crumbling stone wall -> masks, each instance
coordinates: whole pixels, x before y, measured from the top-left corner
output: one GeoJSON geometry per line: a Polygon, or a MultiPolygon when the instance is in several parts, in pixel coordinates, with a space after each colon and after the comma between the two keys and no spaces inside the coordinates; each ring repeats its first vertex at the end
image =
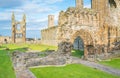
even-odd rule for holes
{"type": "MultiPolygon", "coordinates": [[[[103,54],[107,55],[108,52],[111,52],[115,46],[113,43],[118,42],[120,41],[120,6],[120,0],[99,0],[101,1],[96,0],[92,0],[92,9],[80,8],[73,7],[69,7],[66,11],[62,11],[59,13],[58,26],[56,27],[56,31],[52,32],[52,33],[56,33],[56,37],[57,43],[59,43],[63,41],[71,41],[69,42],[73,43],[75,39],[79,36],[81,37],[84,43],[84,56],[87,56],[89,54],[103,54]],[[93,47],[90,47],[91,46],[93,47]]],[[[47,37],[46,38],[47,40],[51,39],[47,37]]],[[[46,31],[44,34],[47,33],[46,31]]],[[[49,32],[50,35],[51,32],[49,32]]],[[[82,2],[81,0],[80,2],[82,2]]],[[[46,42],[45,44],[47,44],[46,42]]],[[[53,44],[52,42],[51,44],[53,44]]]]}
{"type": "Polygon", "coordinates": [[[42,37],[41,38],[41,43],[44,44],[57,46],[58,42],[57,44],[57,38],[56,40],[57,36],[57,28],[59,27],[56,26],[52,26],[54,27],[51,27],[47,29],[42,30],[41,33],[42,37]]]}
{"type": "Polygon", "coordinates": [[[63,65],[67,63],[68,63],[69,60],[71,60],[70,57],[72,48],[72,44],[69,42],[62,42],[58,45],[58,49],[55,53],[55,51],[50,51],[42,52],[34,53],[28,52],[30,53],[25,53],[17,51],[13,52],[12,55],[12,59],[14,66],[14,67],[16,70],[20,68],[22,69],[20,70],[27,69],[25,68],[33,66],[46,65],[63,65]]]}
{"type": "Polygon", "coordinates": [[[16,21],[14,13],[12,15],[12,34],[11,38],[13,43],[20,42],[26,42],[26,15],[24,13],[22,21],[18,22],[16,21]]]}

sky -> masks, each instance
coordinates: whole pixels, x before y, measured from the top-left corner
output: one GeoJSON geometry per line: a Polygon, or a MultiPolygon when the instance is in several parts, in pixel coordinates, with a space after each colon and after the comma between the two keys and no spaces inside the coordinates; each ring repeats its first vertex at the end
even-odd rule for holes
{"type": "MultiPolygon", "coordinates": [[[[0,0],[0,35],[5,36],[11,36],[11,18],[12,12],[14,12],[16,20],[19,21],[21,21],[24,13],[25,15],[26,13],[26,21],[27,19],[26,29],[27,29],[26,33],[27,38],[39,38],[41,37],[40,32],[40,30],[47,28],[48,20],[48,15],[53,14],[51,15],[55,15],[55,25],[57,25],[59,12],[62,10],[64,11],[69,7],[75,7],[75,0],[0,0]]],[[[90,0],[84,0],[84,7],[85,7],[89,8],[90,6],[90,0]]]]}

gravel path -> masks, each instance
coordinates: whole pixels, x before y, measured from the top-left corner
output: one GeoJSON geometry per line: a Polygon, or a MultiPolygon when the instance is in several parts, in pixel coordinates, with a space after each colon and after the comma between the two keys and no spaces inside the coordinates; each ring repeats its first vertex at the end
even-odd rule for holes
{"type": "MultiPolygon", "coordinates": [[[[93,62],[82,60],[79,58],[75,57],[71,57],[67,60],[67,64],[73,64],[74,63],[86,65],[86,66],[94,68],[108,73],[114,75],[120,76],[120,70],[116,69],[106,66],[93,62]]],[[[13,60],[13,63],[16,74],[16,78],[36,78],[34,75],[28,68],[24,67],[24,61],[23,63],[24,59],[19,59],[23,61],[20,61],[13,60]]],[[[57,66],[56,63],[55,65],[57,66]]],[[[18,58],[16,59],[18,60],[18,58]]],[[[53,59],[52,61],[54,61],[53,59]]]]}
{"type": "Polygon", "coordinates": [[[28,69],[24,69],[26,70],[16,71],[16,78],[36,78],[32,72],[28,69]]]}
{"type": "Polygon", "coordinates": [[[76,63],[85,65],[89,67],[90,67],[101,70],[102,71],[106,72],[110,74],[120,76],[120,70],[116,69],[106,66],[93,62],[83,60],[73,57],[72,56],[73,60],[73,63],[76,63]]]}

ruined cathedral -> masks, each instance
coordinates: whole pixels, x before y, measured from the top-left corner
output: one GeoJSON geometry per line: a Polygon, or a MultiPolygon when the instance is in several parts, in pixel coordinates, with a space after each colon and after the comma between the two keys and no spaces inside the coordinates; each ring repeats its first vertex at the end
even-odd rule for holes
{"type": "Polygon", "coordinates": [[[12,15],[12,43],[18,43],[23,42],[21,43],[26,42],[26,15],[24,13],[22,21],[18,21],[20,22],[16,21],[14,13],[12,15]]]}
{"type": "Polygon", "coordinates": [[[54,24],[54,15],[49,15],[48,18],[48,28],[46,29],[41,30],[41,41],[43,44],[52,45],[58,45],[60,42],[65,41],[71,42],[73,44],[73,48],[76,49],[80,49],[84,50],[84,56],[86,56],[92,54],[106,54],[112,50],[115,46],[115,43],[120,42],[120,0],[91,0],[91,8],[84,8],[83,0],[76,0],[76,7],[69,7],[66,11],[62,11],[59,13],[58,24],[56,27],[54,24]]]}

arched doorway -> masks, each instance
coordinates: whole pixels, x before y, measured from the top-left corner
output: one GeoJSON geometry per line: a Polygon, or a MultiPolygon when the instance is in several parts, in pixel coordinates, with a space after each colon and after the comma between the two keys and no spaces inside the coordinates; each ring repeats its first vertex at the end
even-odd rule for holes
{"type": "Polygon", "coordinates": [[[94,48],[93,37],[92,36],[91,33],[85,30],[82,29],[80,30],[75,32],[72,36],[70,40],[73,45],[74,49],[78,49],[79,50],[81,49],[81,50],[85,50],[83,52],[84,57],[87,58],[88,55],[89,53],[88,51],[91,49],[91,46],[93,46],[94,48]],[[89,47],[89,45],[92,45],[89,47]],[[90,48],[90,49],[89,48],[90,48]],[[89,50],[88,50],[89,49],[89,50]]]}
{"type": "Polygon", "coordinates": [[[72,51],[73,56],[81,57],[84,56],[84,43],[81,37],[79,36],[77,36],[74,41],[73,44],[73,53],[72,51]]]}
{"type": "Polygon", "coordinates": [[[83,41],[80,37],[79,35],[78,37],[76,37],[75,41],[74,39],[73,47],[75,50],[79,50],[83,51],[84,49],[84,45],[83,41]]]}

